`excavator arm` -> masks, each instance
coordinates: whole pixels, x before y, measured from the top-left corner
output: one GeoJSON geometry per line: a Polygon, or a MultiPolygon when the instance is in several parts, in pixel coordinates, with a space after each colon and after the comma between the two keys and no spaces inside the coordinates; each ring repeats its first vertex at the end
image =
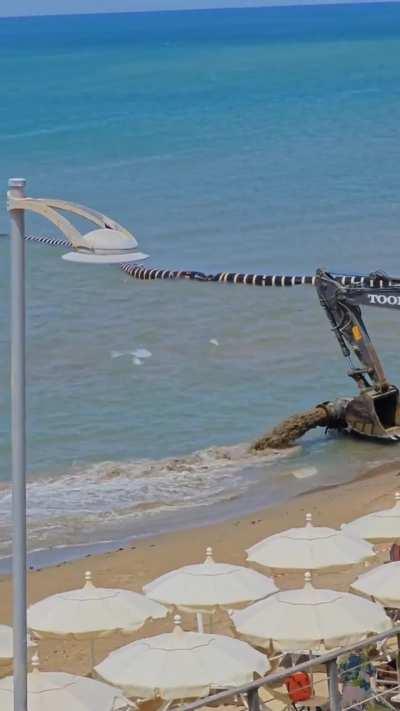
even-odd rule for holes
{"type": "Polygon", "coordinates": [[[400,435],[400,410],[398,389],[388,382],[381,362],[369,335],[361,313],[361,306],[365,305],[380,308],[400,309],[400,281],[377,273],[370,275],[370,286],[361,286],[356,282],[345,287],[329,272],[319,269],[316,274],[315,285],[320,302],[327,315],[342,351],[350,366],[349,374],[355,381],[360,391],[359,396],[350,400],[346,410],[346,422],[350,429],[366,435],[392,439],[398,439],[400,435]],[[354,353],[361,366],[354,367],[351,357],[354,353]]]}

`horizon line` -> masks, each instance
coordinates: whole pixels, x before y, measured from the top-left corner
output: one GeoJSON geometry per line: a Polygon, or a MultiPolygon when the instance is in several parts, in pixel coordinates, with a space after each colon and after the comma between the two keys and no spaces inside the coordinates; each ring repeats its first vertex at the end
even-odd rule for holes
{"type": "Polygon", "coordinates": [[[279,0],[272,1],[263,5],[257,5],[243,6],[235,5],[223,7],[206,8],[202,7],[184,8],[172,8],[148,10],[109,10],[74,12],[56,12],[52,13],[46,12],[41,12],[33,14],[13,15],[0,15],[0,20],[11,19],[22,19],[52,17],[72,17],[105,15],[151,14],[205,12],[222,12],[232,10],[244,11],[249,10],[266,10],[272,8],[315,7],[321,7],[337,5],[390,5],[399,4],[400,0],[316,0],[289,0],[286,2],[279,2],[279,0]]]}

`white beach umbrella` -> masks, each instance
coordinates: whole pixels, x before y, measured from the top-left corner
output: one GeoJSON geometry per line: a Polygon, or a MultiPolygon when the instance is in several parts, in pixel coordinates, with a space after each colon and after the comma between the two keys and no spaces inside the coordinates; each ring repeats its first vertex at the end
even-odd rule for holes
{"type": "Polygon", "coordinates": [[[206,551],[206,558],[204,563],[188,565],[165,574],[143,587],[143,592],[150,598],[167,605],[174,605],[185,611],[213,612],[219,607],[231,607],[237,605],[242,605],[265,597],[277,591],[277,587],[272,579],[246,567],[223,563],[215,563],[212,556],[212,550],[209,546],[206,551]]]}
{"type": "Polygon", "coordinates": [[[306,525],[302,527],[289,529],[266,538],[247,550],[247,559],[269,568],[279,570],[315,570],[350,566],[361,563],[375,555],[373,547],[365,541],[355,537],[347,535],[342,531],[326,527],[317,527],[312,525],[312,516],[309,512],[306,516],[306,525]]]}
{"type": "MultiPolygon", "coordinates": [[[[59,672],[39,672],[39,662],[36,655],[32,660],[33,671],[28,676],[28,698],[27,711],[89,711],[127,711],[134,708],[133,704],[123,697],[119,690],[107,684],[85,677],[81,677],[59,672]]],[[[0,711],[13,711],[13,677],[10,676],[0,680],[0,711]]]]}
{"type": "Polygon", "coordinates": [[[13,631],[12,627],[5,625],[0,625],[0,661],[7,659],[13,658],[13,631]]]}
{"type": "Polygon", "coordinates": [[[400,562],[396,561],[382,565],[373,569],[358,577],[355,582],[351,584],[352,589],[376,600],[386,607],[391,608],[400,608],[400,562]]]}
{"type": "Polygon", "coordinates": [[[13,657],[13,628],[5,625],[0,625],[0,676],[11,673],[13,657]]]}
{"type": "Polygon", "coordinates": [[[46,598],[30,606],[28,610],[28,626],[39,638],[54,637],[66,637],[91,639],[106,636],[117,632],[131,633],[142,627],[146,620],[164,618],[168,612],[166,608],[142,595],[125,589],[100,588],[93,585],[90,572],[86,572],[85,577],[85,584],[83,588],[56,594],[46,598]]]}
{"type": "Polygon", "coordinates": [[[368,514],[354,520],[347,524],[342,524],[342,530],[352,535],[356,535],[366,540],[376,543],[391,541],[400,540],[400,492],[396,492],[395,497],[395,504],[393,507],[368,514]]]}
{"type": "MultiPolygon", "coordinates": [[[[0,625],[0,677],[11,672],[13,660],[13,631],[12,627],[5,625],[0,625]]],[[[27,646],[29,647],[33,647],[33,645],[28,635],[27,646]]]]}
{"type": "Polygon", "coordinates": [[[137,641],[114,651],[94,669],[100,678],[121,688],[127,696],[148,699],[160,698],[166,700],[173,700],[205,696],[215,689],[227,688],[248,683],[254,679],[255,674],[263,675],[270,667],[267,657],[253,649],[247,644],[231,637],[182,631],[180,617],[176,615],[174,632],[137,641]]]}
{"type": "Polygon", "coordinates": [[[331,590],[314,588],[311,583],[311,575],[308,571],[305,575],[305,588],[278,592],[272,596],[234,613],[231,618],[239,634],[252,643],[265,648],[272,646],[281,651],[310,651],[318,653],[346,644],[358,641],[370,634],[383,632],[391,627],[391,622],[381,605],[348,593],[331,590]]]}
{"type": "Polygon", "coordinates": [[[123,589],[98,588],[93,585],[90,572],[85,572],[85,585],[81,589],[55,594],[36,603],[28,608],[28,628],[40,639],[46,638],[63,637],[78,639],[88,639],[91,643],[91,655],[92,667],[94,663],[94,639],[118,633],[131,633],[139,629],[149,619],[158,619],[166,617],[168,610],[161,605],[138,593],[123,589]]]}

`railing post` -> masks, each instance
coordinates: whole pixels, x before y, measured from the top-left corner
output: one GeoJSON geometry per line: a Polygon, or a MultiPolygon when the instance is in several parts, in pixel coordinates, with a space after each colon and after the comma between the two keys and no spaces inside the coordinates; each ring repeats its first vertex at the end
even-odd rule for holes
{"type": "Polygon", "coordinates": [[[260,701],[259,696],[258,689],[254,689],[247,692],[248,706],[249,711],[260,711],[260,701]]]}
{"type": "Polygon", "coordinates": [[[338,675],[337,662],[337,658],[327,663],[328,686],[329,688],[330,711],[341,711],[342,708],[340,692],[339,691],[338,675]]]}

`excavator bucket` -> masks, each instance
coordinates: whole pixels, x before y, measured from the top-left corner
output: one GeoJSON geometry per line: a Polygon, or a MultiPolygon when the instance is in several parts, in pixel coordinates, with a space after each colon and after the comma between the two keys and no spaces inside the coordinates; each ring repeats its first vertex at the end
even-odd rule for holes
{"type": "Polygon", "coordinates": [[[373,388],[368,388],[355,397],[348,401],[344,414],[344,419],[349,430],[364,436],[385,440],[400,441],[400,414],[399,391],[395,386],[390,386],[385,392],[378,392],[373,388]]]}

